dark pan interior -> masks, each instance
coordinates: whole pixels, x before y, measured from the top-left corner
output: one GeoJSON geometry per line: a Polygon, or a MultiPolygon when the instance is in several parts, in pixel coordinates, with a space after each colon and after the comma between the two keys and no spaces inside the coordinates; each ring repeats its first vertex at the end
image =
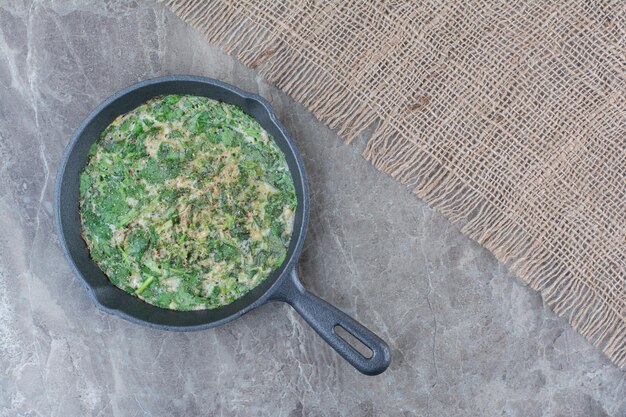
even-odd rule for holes
{"type": "Polygon", "coordinates": [[[193,330],[215,326],[235,318],[266,301],[296,263],[303,243],[308,217],[308,191],[305,172],[297,150],[283,127],[273,113],[268,103],[258,96],[244,92],[232,86],[208,78],[191,76],[168,76],[142,82],[126,88],[108,99],[92,112],[76,132],[67,149],[58,174],[55,203],[57,228],[62,247],[74,270],[84,283],[98,306],[106,311],[149,326],[175,330],[193,330]],[[118,115],[128,112],[153,97],[167,94],[186,94],[204,96],[239,106],[247,113],[255,118],[272,136],[285,155],[295,186],[298,202],[294,223],[294,230],[286,258],[282,265],[266,280],[239,300],[218,309],[184,312],[167,310],[149,304],[115,287],[91,259],[86,245],[81,236],[81,226],[79,214],[79,175],[87,160],[88,149],[101,133],[118,115]]]}

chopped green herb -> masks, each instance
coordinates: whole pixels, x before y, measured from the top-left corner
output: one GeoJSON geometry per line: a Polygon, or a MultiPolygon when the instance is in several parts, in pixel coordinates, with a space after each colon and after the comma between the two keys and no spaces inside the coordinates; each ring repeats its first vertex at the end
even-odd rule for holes
{"type": "Polygon", "coordinates": [[[136,291],[136,294],[139,295],[145,290],[154,282],[155,278],[154,276],[150,276],[136,291]]]}

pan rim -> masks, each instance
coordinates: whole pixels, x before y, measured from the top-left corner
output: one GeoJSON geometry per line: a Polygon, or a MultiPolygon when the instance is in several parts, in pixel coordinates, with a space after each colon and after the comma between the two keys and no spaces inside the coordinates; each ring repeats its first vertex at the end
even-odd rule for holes
{"type": "MultiPolygon", "coordinates": [[[[180,74],[163,76],[144,80],[130,85],[114,93],[104,100],[90,112],[76,129],[65,149],[57,171],[54,192],[54,219],[57,236],[63,253],[75,275],[79,277],[81,283],[96,306],[103,311],[131,322],[158,329],[178,331],[195,331],[215,327],[229,322],[266,303],[277,290],[296,266],[302,249],[308,225],[309,215],[309,192],[307,176],[300,153],[288,132],[276,115],[271,105],[260,95],[245,91],[225,82],[202,76],[180,74]],[[298,228],[294,230],[291,238],[297,241],[281,267],[282,271],[268,287],[256,299],[230,314],[219,319],[193,324],[167,324],[150,321],[140,318],[107,304],[105,296],[87,281],[76,262],[70,250],[63,225],[62,212],[62,198],[63,182],[69,161],[77,144],[88,126],[106,109],[113,103],[134,91],[147,87],[172,82],[185,82],[207,84],[221,89],[242,99],[251,100],[262,107],[272,125],[277,129],[295,161],[290,170],[293,178],[299,182],[302,189],[302,198],[297,201],[302,207],[302,220],[298,228]],[[294,170],[298,171],[294,178],[294,170]]],[[[176,311],[161,308],[142,301],[147,306],[170,312],[181,317],[194,315],[194,311],[176,311]]],[[[112,287],[133,298],[135,296],[122,290],[109,283],[112,287]]],[[[222,308],[200,311],[219,311],[222,308]]]]}

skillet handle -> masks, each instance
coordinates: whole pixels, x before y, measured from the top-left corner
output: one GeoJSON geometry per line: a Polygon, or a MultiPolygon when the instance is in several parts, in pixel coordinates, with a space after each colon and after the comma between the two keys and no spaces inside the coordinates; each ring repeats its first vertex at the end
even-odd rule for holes
{"type": "Polygon", "coordinates": [[[297,275],[296,268],[293,268],[276,292],[272,295],[271,300],[285,302],[291,305],[326,342],[346,360],[360,372],[367,375],[377,375],[385,371],[389,365],[391,360],[390,350],[387,344],[375,334],[337,308],[307,291],[302,285],[297,275]],[[360,353],[335,331],[337,326],[341,327],[367,347],[371,352],[371,356],[367,357],[360,353]]]}

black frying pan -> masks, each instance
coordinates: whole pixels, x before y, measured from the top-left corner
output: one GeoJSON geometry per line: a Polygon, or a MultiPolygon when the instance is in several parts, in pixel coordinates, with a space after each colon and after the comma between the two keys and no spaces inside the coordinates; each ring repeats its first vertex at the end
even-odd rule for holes
{"type": "Polygon", "coordinates": [[[162,77],[141,82],[121,90],[98,106],[78,128],[64,154],[57,177],[55,201],[55,217],[61,246],[74,271],[82,280],[97,306],[107,312],[146,326],[167,330],[186,331],[206,329],[226,323],[269,301],[286,301],[344,358],[363,374],[374,375],[381,373],[390,365],[390,352],[386,343],[362,325],[336,308],[305,290],[298,278],[296,267],[306,233],[309,211],[309,197],[305,169],[295,145],[267,102],[259,96],[244,92],[232,86],[209,78],[182,75],[162,77]],[[114,286],[92,260],[81,236],[81,223],[79,215],[79,173],[87,162],[89,148],[107,126],[119,115],[130,111],[151,98],[167,94],[186,94],[204,96],[238,106],[258,121],[272,136],[285,155],[295,186],[298,203],[294,223],[293,233],[285,260],[267,279],[243,297],[219,309],[182,312],[164,309],[152,305],[114,286]],[[371,350],[371,355],[362,354],[336,332],[338,325],[371,350]]]}

